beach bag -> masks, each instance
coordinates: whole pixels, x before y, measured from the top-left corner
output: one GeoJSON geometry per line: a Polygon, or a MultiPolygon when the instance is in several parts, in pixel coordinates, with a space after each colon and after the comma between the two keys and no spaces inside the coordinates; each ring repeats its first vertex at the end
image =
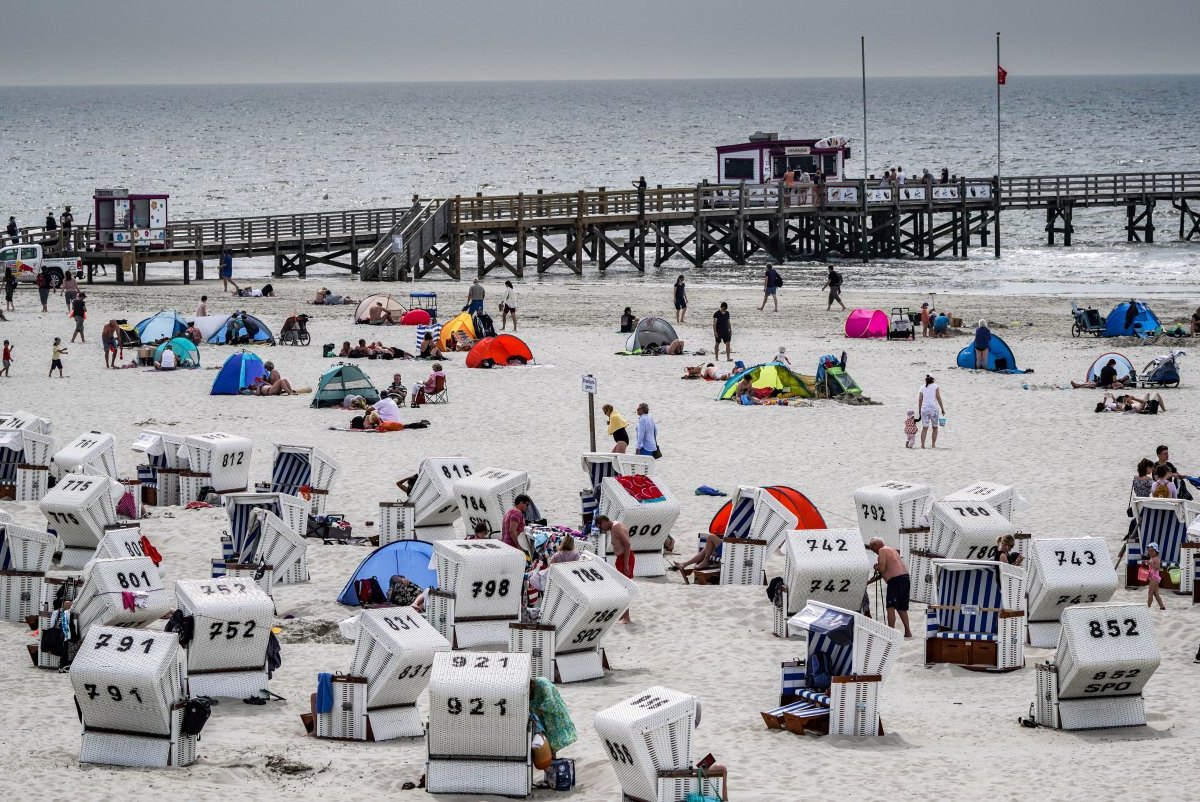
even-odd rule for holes
{"type": "Polygon", "coordinates": [[[64,653],[64,638],[62,630],[58,626],[54,626],[42,630],[40,638],[40,651],[44,653],[55,655],[60,655],[64,653]]]}
{"type": "Polygon", "coordinates": [[[723,802],[719,796],[714,796],[704,793],[704,788],[709,787],[704,769],[697,765],[697,786],[700,790],[688,793],[685,798],[685,802],[723,802]]]}
{"type": "Polygon", "coordinates": [[[1151,492],[1151,497],[1158,498],[1171,498],[1170,491],[1168,487],[1168,482],[1164,481],[1160,482],[1156,481],[1151,492]]]}
{"type": "Polygon", "coordinates": [[[211,713],[211,701],[205,698],[190,698],[186,704],[182,722],[182,730],[184,734],[191,736],[198,736],[204,727],[211,713]]]}
{"type": "Polygon", "coordinates": [[[575,782],[575,761],[571,759],[556,759],[551,762],[550,767],[546,772],[546,783],[552,789],[558,791],[568,791],[574,788],[575,782]]]}

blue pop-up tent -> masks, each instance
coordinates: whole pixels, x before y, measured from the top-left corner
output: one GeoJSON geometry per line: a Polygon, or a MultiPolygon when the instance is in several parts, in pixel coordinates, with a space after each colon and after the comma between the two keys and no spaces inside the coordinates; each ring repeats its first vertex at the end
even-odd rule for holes
{"type": "Polygon", "coordinates": [[[238,395],[243,388],[253,385],[256,379],[266,374],[262,359],[252,352],[242,350],[228,357],[213,382],[210,395],[238,395]]]}
{"type": "Polygon", "coordinates": [[[1117,305],[1109,314],[1106,319],[1103,336],[1139,336],[1152,333],[1161,328],[1161,324],[1154,312],[1146,305],[1140,301],[1132,300],[1117,305]]]}
{"type": "MultiPolygon", "coordinates": [[[[992,372],[1017,374],[1029,372],[1018,368],[1013,352],[1003,340],[993,332],[991,336],[988,358],[987,370],[992,372]]],[[[975,369],[975,360],[974,343],[973,341],[964,346],[957,356],[957,367],[967,369],[975,369]]]]}
{"type": "Polygon", "coordinates": [[[187,323],[176,310],[164,310],[137,323],[135,328],[142,344],[152,344],[168,340],[183,334],[187,327],[187,323]]]}
{"type": "Polygon", "coordinates": [[[231,344],[235,339],[248,338],[250,342],[256,344],[261,343],[274,344],[274,338],[272,333],[265,323],[255,316],[242,312],[228,317],[220,326],[206,341],[211,344],[231,344]]]}
{"type": "Polygon", "coordinates": [[[360,606],[355,587],[356,580],[375,578],[381,590],[386,594],[392,575],[401,575],[422,588],[437,587],[437,571],[429,567],[433,552],[431,543],[419,540],[399,540],[377,548],[361,562],[336,600],[346,606],[360,606]]]}

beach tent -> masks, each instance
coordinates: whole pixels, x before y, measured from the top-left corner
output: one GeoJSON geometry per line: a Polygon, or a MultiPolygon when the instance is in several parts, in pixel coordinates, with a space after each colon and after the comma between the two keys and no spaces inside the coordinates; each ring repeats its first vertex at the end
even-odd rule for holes
{"type": "Polygon", "coordinates": [[[1116,336],[1135,336],[1151,333],[1161,328],[1161,324],[1153,311],[1140,301],[1132,300],[1117,305],[1107,317],[1103,334],[1107,337],[1116,336]]]}
{"type": "MultiPolygon", "coordinates": [[[[798,522],[796,529],[826,529],[827,525],[818,509],[803,493],[790,487],[779,485],[765,488],[771,496],[795,516],[798,522]]],[[[732,500],[722,506],[711,520],[708,530],[710,534],[724,535],[727,529],[732,500]]]]}
{"type": "Polygon", "coordinates": [[[137,323],[135,327],[140,342],[146,344],[152,344],[171,339],[183,333],[187,328],[187,324],[183,317],[175,310],[164,310],[137,323]]]}
{"type": "Polygon", "coordinates": [[[336,406],[342,403],[347,395],[361,395],[369,404],[379,400],[380,395],[369,377],[355,364],[339,363],[326,370],[320,378],[311,406],[319,408],[336,406]]]}
{"type": "Polygon", "coordinates": [[[390,311],[395,319],[399,320],[408,308],[391,294],[377,293],[368,296],[356,306],[354,318],[355,323],[368,323],[370,319],[369,310],[378,303],[382,304],[385,311],[390,311]]]}
{"type": "Polygon", "coordinates": [[[213,382],[210,395],[238,395],[242,388],[251,386],[256,379],[266,374],[261,358],[254,353],[243,350],[229,356],[225,361],[213,382]]]}
{"type": "Polygon", "coordinates": [[[1085,380],[1090,382],[1097,381],[1101,370],[1110,359],[1116,359],[1117,380],[1123,380],[1131,375],[1134,371],[1134,367],[1130,360],[1122,354],[1111,352],[1102,355],[1095,360],[1088,369],[1085,380]]]}
{"type": "Polygon", "coordinates": [[[154,362],[160,362],[164,351],[169,347],[175,354],[178,367],[183,368],[194,368],[200,366],[199,350],[192,341],[184,337],[176,337],[170,341],[160,344],[154,352],[154,362]]]}
{"type": "Polygon", "coordinates": [[[131,325],[127,323],[119,323],[118,326],[121,348],[136,348],[142,344],[135,325],[131,325]]]}
{"type": "Polygon", "coordinates": [[[399,540],[377,548],[361,562],[339,595],[337,601],[346,606],[360,606],[355,586],[357,580],[375,578],[383,592],[387,592],[391,577],[395,575],[403,576],[422,588],[437,587],[437,573],[430,565],[434,551],[430,543],[418,540],[399,540]]]}
{"type": "Polygon", "coordinates": [[[532,361],[533,357],[527,345],[520,339],[512,335],[504,334],[480,340],[468,353],[465,361],[468,368],[487,368],[512,364],[526,364],[532,361]]]}
{"type": "Polygon", "coordinates": [[[194,318],[190,320],[191,325],[195,327],[200,333],[202,339],[207,341],[221,329],[227,323],[229,315],[209,315],[194,318]]]}
{"type": "Polygon", "coordinates": [[[747,372],[751,375],[752,384],[755,389],[769,388],[773,390],[780,390],[794,396],[809,398],[813,396],[813,391],[803,376],[794,372],[785,364],[778,362],[771,362],[754,366],[741,373],[736,374],[726,382],[719,396],[720,401],[734,399],[737,385],[747,372]]]}
{"type": "Polygon", "coordinates": [[[852,338],[883,338],[887,336],[889,327],[888,315],[881,310],[860,309],[853,309],[848,316],[845,323],[845,336],[852,338]]]}
{"type": "Polygon", "coordinates": [[[627,338],[625,350],[630,352],[644,349],[653,346],[666,346],[675,340],[679,338],[673,326],[664,319],[657,317],[648,317],[639,321],[633,332],[627,338]]]}
{"type": "MultiPolygon", "coordinates": [[[[274,344],[274,338],[272,333],[265,323],[253,315],[239,313],[242,321],[251,321],[257,329],[250,341],[254,344],[265,343],[274,344]]],[[[207,338],[207,342],[211,344],[230,344],[230,322],[232,315],[225,318],[214,334],[207,338]]],[[[246,325],[239,325],[237,336],[239,338],[246,336],[246,325]]]]}
{"type": "Polygon", "coordinates": [[[439,346],[442,350],[454,350],[457,345],[455,339],[457,332],[461,331],[471,340],[477,339],[472,317],[468,312],[462,312],[445,323],[441,328],[437,338],[439,346]]]}
{"type": "MultiPolygon", "coordinates": [[[[1003,340],[993,332],[991,337],[987,367],[988,371],[1003,373],[1022,373],[1027,372],[1018,368],[1013,352],[1003,340]]],[[[959,353],[957,359],[957,367],[967,369],[975,369],[975,360],[974,343],[972,339],[959,353]]]]}
{"type": "Polygon", "coordinates": [[[815,387],[827,398],[835,398],[843,395],[862,396],[862,389],[846,371],[846,359],[844,351],[840,358],[829,355],[820,356],[817,367],[815,387]]]}

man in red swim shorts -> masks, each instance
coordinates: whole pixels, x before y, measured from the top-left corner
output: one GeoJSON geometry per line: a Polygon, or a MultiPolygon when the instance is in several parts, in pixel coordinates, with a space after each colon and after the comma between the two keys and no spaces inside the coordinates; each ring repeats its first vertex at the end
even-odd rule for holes
{"type": "MultiPolygon", "coordinates": [[[[610,519],[606,516],[601,515],[596,520],[596,525],[600,530],[609,534],[610,541],[616,560],[616,567],[619,572],[628,578],[632,579],[634,575],[635,563],[635,556],[632,550],[628,527],[621,523],[610,519]]],[[[618,621],[626,624],[631,622],[628,609],[618,621]]]]}

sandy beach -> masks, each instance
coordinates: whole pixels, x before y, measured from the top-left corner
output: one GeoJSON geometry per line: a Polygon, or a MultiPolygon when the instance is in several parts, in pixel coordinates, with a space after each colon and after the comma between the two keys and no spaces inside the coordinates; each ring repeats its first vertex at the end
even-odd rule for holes
{"type": "MultiPolygon", "coordinates": [[[[536,367],[467,370],[459,353],[446,362],[451,403],[401,411],[403,421],[428,419],[428,429],[372,435],[330,430],[349,423],[348,412],[310,408],[311,396],[275,398],[209,396],[209,385],[231,348],[201,347],[202,370],[162,374],[142,369],[106,370],[98,343],[101,324],[109,318],[141,319],[165,307],[190,315],[204,291],[213,315],[245,308],[276,329],[294,309],[310,314],[311,347],[255,348],[297,386],[313,386],[327,365],[320,345],[367,337],[412,350],[413,329],[355,327],[351,307],[307,307],[320,282],[276,281],[279,299],[232,299],[215,283],[89,289],[88,343],[70,345],[63,379],[46,377],[53,336],[68,340],[73,327],[57,294],[42,315],[34,291],[23,287],[0,335],[16,344],[11,377],[0,379],[0,410],[26,409],[53,419],[59,448],[86,429],[114,434],[122,475],[134,477],[139,456],[128,447],[143,427],[187,434],[222,431],[254,440],[251,480],[268,479],[274,442],[312,444],[336,455],[344,468],[327,508],[347,516],[358,534],[373,534],[379,502],[398,498],[394,483],[428,457],[466,455],[480,465],[525,470],[532,479],[531,494],[551,523],[579,525],[580,453],[588,449],[587,402],[579,376],[591,372],[600,384],[595,406],[610,402],[630,420],[639,401],[649,403],[664,454],[656,472],[684,506],[674,532],[686,552],[724,500],[692,495],[704,483],[732,494],[738,485],[786,484],[805,492],[833,527],[855,527],[853,490],[891,478],[928,483],[939,497],[979,479],[1015,485],[1030,503],[1015,522],[1034,536],[1103,536],[1114,560],[1127,526],[1126,509],[1135,464],[1165,442],[1181,471],[1200,474],[1200,386],[1190,356],[1182,359],[1183,387],[1162,391],[1170,411],[1158,416],[1092,414],[1100,391],[1067,389],[1102,352],[1121,351],[1139,368],[1175,341],[1148,345],[1072,336],[1069,298],[938,294],[937,304],[970,324],[985,316],[1032,375],[983,375],[952,368],[967,334],[912,342],[846,340],[843,313],[825,311],[824,293],[790,280],[780,292],[780,312],[758,311],[759,289],[706,286],[689,274],[689,321],[677,327],[689,351],[712,349],[711,314],[722,300],[731,304],[734,359],[765,362],[782,344],[799,373],[812,374],[820,354],[847,352],[849,372],[879,406],[850,406],[827,400],[786,407],[743,407],[716,400],[719,384],[679,380],[684,368],[712,357],[617,357],[625,339],[616,332],[622,307],[674,320],[670,287],[593,277],[581,280],[520,283],[520,331],[536,357],[536,367]],[[949,423],[936,450],[904,449],[904,420],[928,372],[941,386],[949,423]]],[[[766,729],[758,713],[778,703],[779,663],[797,656],[799,645],[771,635],[771,609],[762,588],[686,587],[672,574],[641,581],[631,626],[617,628],[606,643],[612,670],[600,681],[559,686],[581,736],[562,756],[577,760],[576,800],[617,800],[620,788],[591,723],[595,713],[655,683],[696,694],[704,703],[694,754],[712,753],[729,768],[731,799],[830,798],[1057,800],[1175,799],[1187,794],[1187,745],[1200,736],[1200,700],[1190,699],[1200,615],[1185,598],[1166,593],[1167,611],[1154,614],[1163,663],[1145,690],[1148,727],[1077,733],[1018,727],[1035,696],[1033,663],[1053,656],[1051,650],[1027,648],[1025,670],[992,676],[941,665],[925,669],[920,637],[907,642],[880,695],[884,738],[810,738],[766,729]]],[[[195,766],[146,772],[78,764],[80,733],[67,676],[33,669],[24,651],[32,636],[24,626],[0,622],[1,787],[29,802],[65,799],[87,788],[113,799],[155,795],[223,799],[426,798],[423,791],[400,792],[423,773],[424,740],[345,744],[306,737],[300,722],[320,671],[346,671],[354,646],[336,634],[336,622],[354,613],[334,600],[367,548],[309,544],[310,583],[275,588],[284,659],[271,688],[288,700],[257,708],[223,699],[204,730],[195,766]]],[[[227,519],[221,511],[153,507],[141,527],[163,554],[166,581],[206,577],[227,519]]],[[[847,306],[916,308],[929,296],[862,293],[847,272],[847,306]]],[[[398,371],[410,386],[430,373],[428,362],[361,361],[380,388],[398,371]]],[[[464,303],[467,284],[433,283],[412,288],[437,291],[444,319],[464,303]]],[[[1151,302],[1164,324],[1187,317],[1194,305],[1175,300],[1151,302]]],[[[20,524],[45,525],[36,505],[4,503],[20,524]]],[[[333,281],[324,285],[354,295],[407,288],[333,281]]],[[[493,313],[504,277],[485,280],[493,313]]],[[[1113,600],[1144,601],[1144,591],[1119,590],[1113,600]]],[[[1122,298],[1087,298],[1104,313],[1122,298]]],[[[770,559],[768,576],[782,574],[783,558],[770,559]]],[[[597,447],[611,447],[598,416],[597,447]]]]}

